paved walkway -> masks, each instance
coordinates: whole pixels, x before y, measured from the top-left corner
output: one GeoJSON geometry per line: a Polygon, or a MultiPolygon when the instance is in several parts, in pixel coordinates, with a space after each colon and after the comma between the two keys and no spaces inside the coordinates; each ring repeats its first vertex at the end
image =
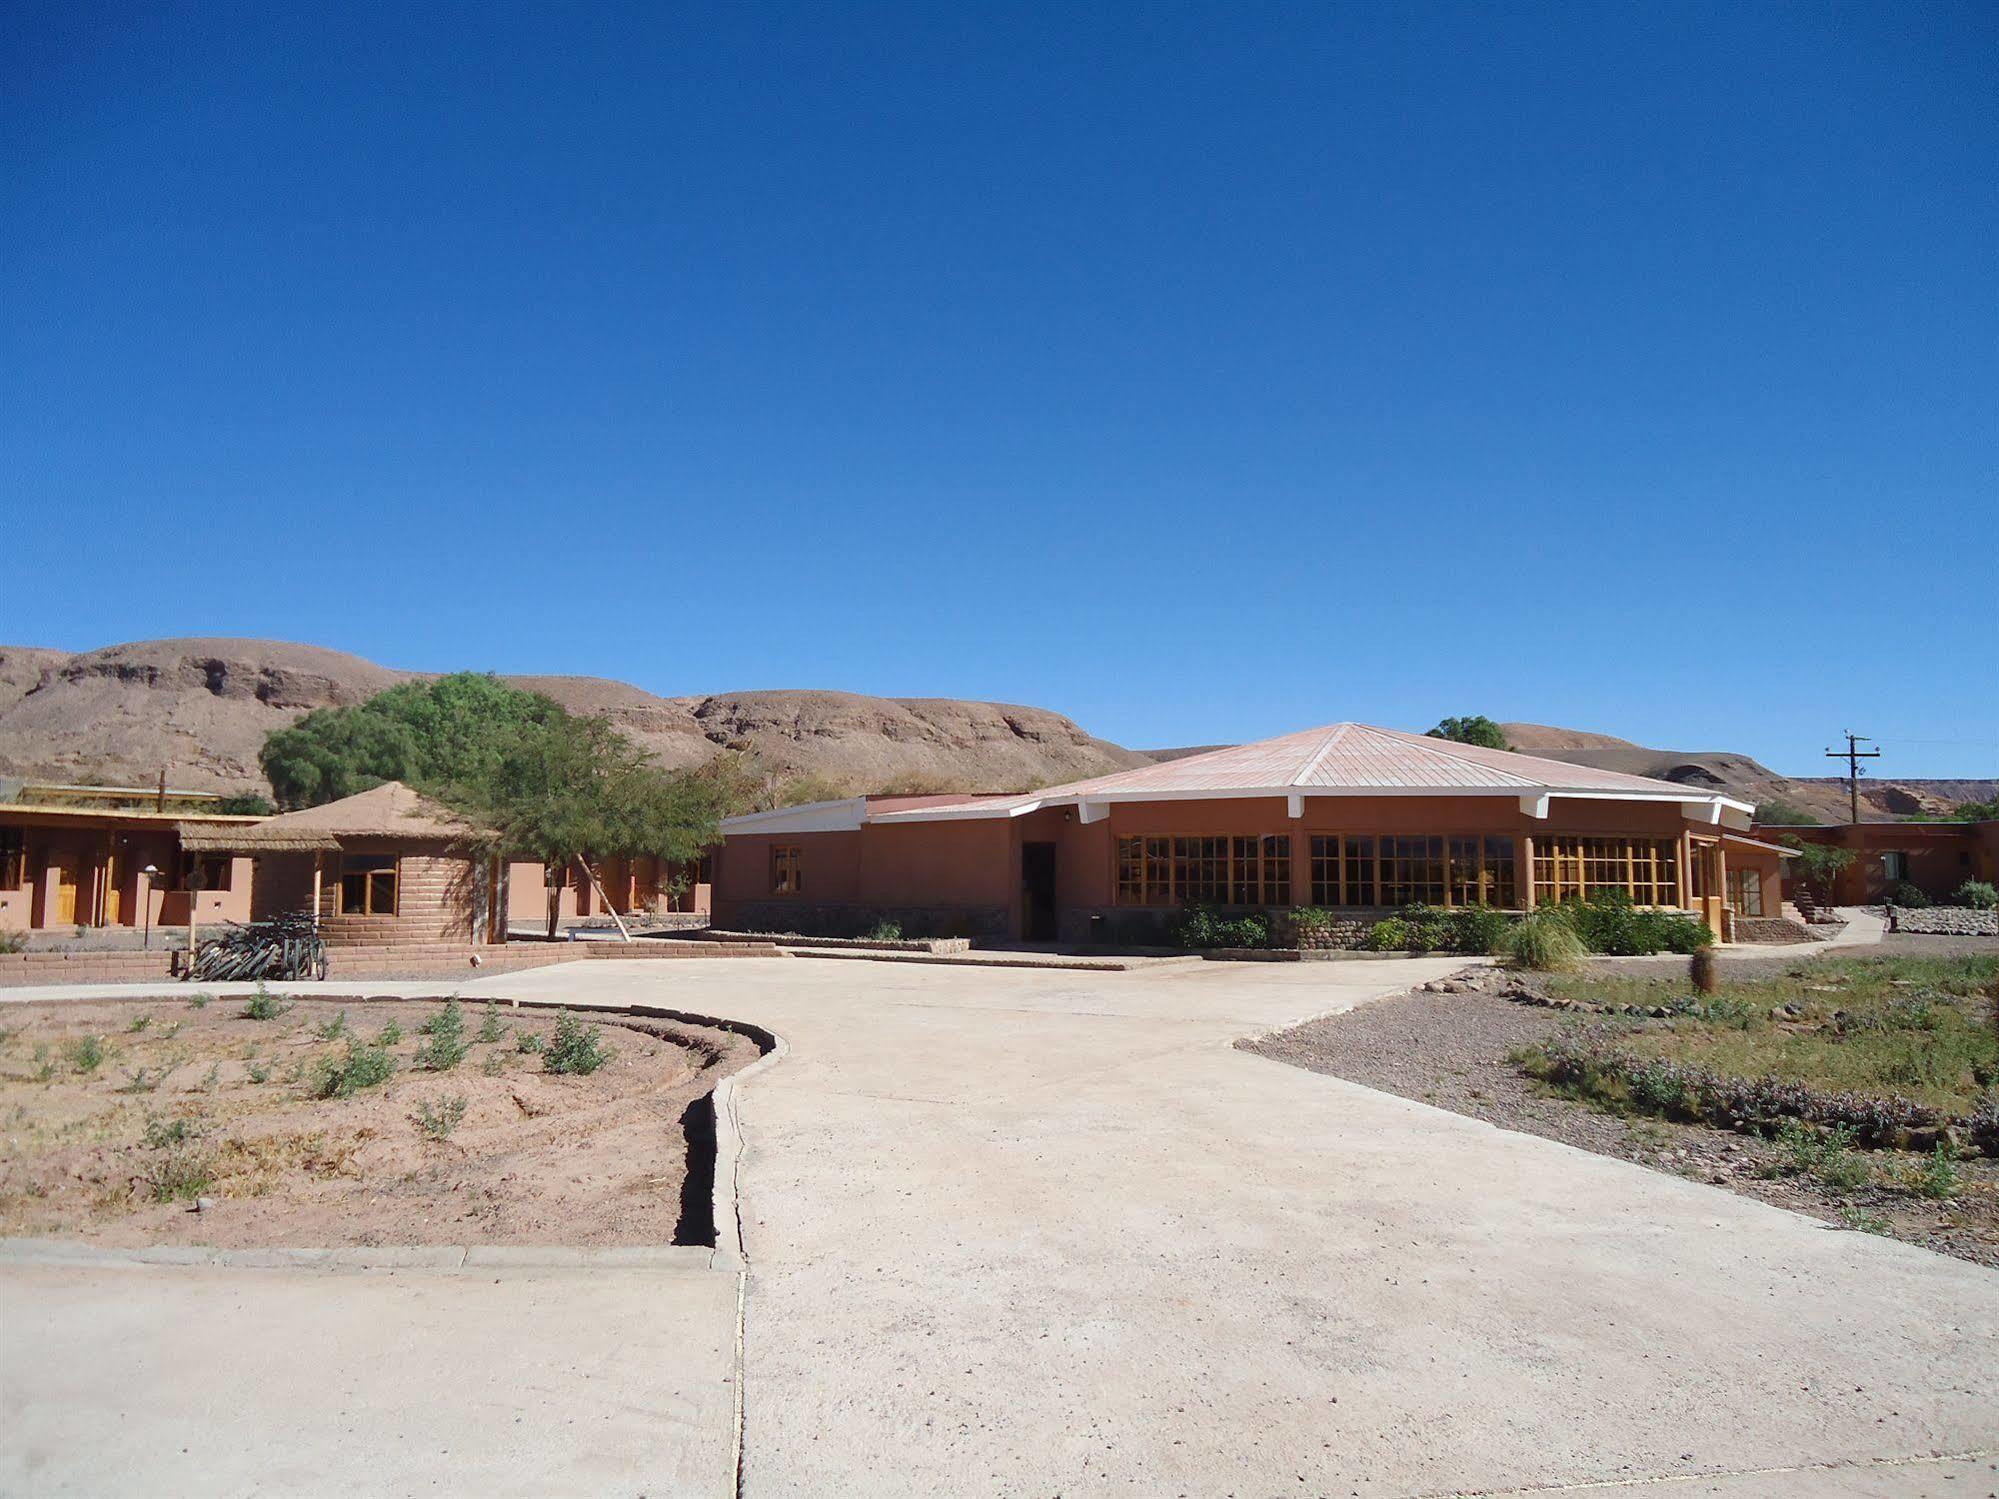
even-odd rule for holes
{"type": "MultiPolygon", "coordinates": [[[[752,1020],[784,1034],[792,1053],[739,1091],[747,1247],[744,1491],[754,1495],[1053,1494],[1427,1495],[1592,1483],[1721,1495],[1986,1493],[1999,1477],[1985,1451],[1999,1446],[1999,1274],[1232,1050],[1229,1042],[1452,970],[1453,959],[1374,964],[1186,965],[1116,975],[742,959],[543,970],[480,981],[465,991],[664,1003],[752,1020]]],[[[274,1293],[246,1280],[208,1291],[209,1272],[149,1271],[145,1297],[119,1297],[107,1271],[23,1288],[20,1269],[0,1273],[7,1317],[1,1488],[58,1488],[22,1481],[20,1401],[54,1362],[63,1405],[27,1412],[42,1436],[140,1438],[126,1476],[186,1444],[260,1432],[236,1484],[282,1451],[293,1464],[271,1485],[299,1492],[624,1492],[612,1473],[649,1477],[648,1493],[711,1492],[719,1401],[673,1398],[731,1325],[712,1280],[635,1279],[562,1317],[525,1313],[510,1286],[415,1293],[435,1315],[410,1321],[365,1277],[296,1272],[274,1293]],[[429,1386],[432,1426],[396,1420],[386,1468],[364,1412],[392,1410],[429,1386]],[[315,1374],[284,1385],[261,1379],[302,1318],[315,1374]],[[239,1372],[212,1344],[216,1330],[261,1328],[264,1349],[239,1372]],[[172,1377],[175,1347],[196,1347],[204,1404],[193,1412],[172,1377]],[[137,1332],[139,1380],[102,1324],[111,1304],[137,1332]],[[461,1326],[470,1344],[458,1379],[423,1377],[461,1326]],[[345,1345],[312,1336],[327,1321],[359,1330],[345,1345]],[[24,1334],[12,1311],[26,1297],[39,1308],[24,1334]],[[586,1437],[594,1467],[563,1469],[586,1437]]],[[[79,1491],[120,1492],[91,1461],[67,1450],[79,1491]]]]}

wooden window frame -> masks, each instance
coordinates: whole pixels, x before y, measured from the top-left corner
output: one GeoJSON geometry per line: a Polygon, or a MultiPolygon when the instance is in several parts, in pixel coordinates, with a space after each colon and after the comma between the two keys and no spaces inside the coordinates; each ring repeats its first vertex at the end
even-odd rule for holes
{"type": "Polygon", "coordinates": [[[0,891],[15,891],[25,888],[27,863],[26,856],[26,828],[16,826],[0,827],[0,891]]]}
{"type": "Polygon", "coordinates": [[[802,863],[803,845],[771,845],[770,857],[771,893],[775,896],[797,897],[803,894],[802,863]]]}
{"type": "Polygon", "coordinates": [[[1731,866],[1728,871],[1729,884],[1728,903],[1735,915],[1756,918],[1764,917],[1763,883],[1760,871],[1747,866],[1731,866]],[[1752,891],[1754,895],[1753,906],[1749,896],[1752,891]]]}
{"type": "Polygon", "coordinates": [[[1246,835],[1224,834],[1175,835],[1147,834],[1116,835],[1111,844],[1113,905],[1159,908],[1196,904],[1239,906],[1290,906],[1291,838],[1290,833],[1246,835]],[[1260,898],[1245,901],[1236,897],[1253,889],[1260,898]]]}
{"type": "Polygon", "coordinates": [[[335,906],[337,914],[348,917],[389,918],[399,914],[401,855],[370,853],[342,854],[339,858],[335,889],[335,906]],[[358,905],[349,906],[349,879],[360,880],[358,905]],[[386,880],[386,899],[383,898],[384,882],[386,880]]]}
{"type": "Polygon", "coordinates": [[[1671,836],[1620,834],[1535,834],[1533,884],[1535,904],[1557,904],[1573,896],[1586,899],[1601,891],[1622,891],[1636,906],[1678,909],[1681,902],[1678,879],[1680,855],[1679,839],[1671,836]]]}

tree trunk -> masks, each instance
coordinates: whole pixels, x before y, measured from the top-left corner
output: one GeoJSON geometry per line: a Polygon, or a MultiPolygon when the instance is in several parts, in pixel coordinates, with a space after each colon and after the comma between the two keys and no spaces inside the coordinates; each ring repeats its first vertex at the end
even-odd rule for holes
{"type": "Polygon", "coordinates": [[[547,883],[547,935],[550,941],[555,940],[558,934],[562,884],[550,879],[547,883]]]}

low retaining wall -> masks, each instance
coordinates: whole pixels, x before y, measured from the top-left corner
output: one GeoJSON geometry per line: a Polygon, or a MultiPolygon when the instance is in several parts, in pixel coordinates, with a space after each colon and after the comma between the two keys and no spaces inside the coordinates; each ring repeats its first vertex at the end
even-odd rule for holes
{"type": "Polygon", "coordinates": [[[1888,907],[1889,930],[1903,933],[1922,935],[1999,935],[1999,912],[1972,908],[1939,906],[1928,908],[1888,907]]]}
{"type": "Polygon", "coordinates": [[[720,931],[710,929],[702,934],[701,940],[730,944],[742,943],[772,945],[782,948],[809,946],[815,948],[883,952],[926,953],[936,955],[960,954],[971,950],[971,940],[963,937],[922,938],[891,940],[858,937],[821,937],[792,932],[754,932],[720,931]]]}
{"type": "Polygon", "coordinates": [[[885,922],[894,924],[911,938],[927,937],[1007,940],[1011,931],[1010,913],[1004,906],[910,906],[777,900],[731,902],[716,915],[730,931],[754,933],[781,932],[813,937],[858,938],[885,922]]]}
{"type": "MultiPolygon", "coordinates": [[[[398,979],[469,978],[567,963],[595,960],[655,960],[783,956],[782,950],[769,942],[660,941],[502,944],[458,947],[434,946],[425,948],[353,947],[328,949],[328,979],[359,978],[398,979]]],[[[157,951],[146,953],[93,952],[0,954],[0,987],[121,982],[152,982],[177,977],[179,954],[157,951]]]]}

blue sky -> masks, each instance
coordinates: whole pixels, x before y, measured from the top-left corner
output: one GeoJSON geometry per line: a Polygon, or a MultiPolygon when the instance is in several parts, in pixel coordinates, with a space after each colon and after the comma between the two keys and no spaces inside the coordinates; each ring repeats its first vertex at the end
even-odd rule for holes
{"type": "Polygon", "coordinates": [[[1738,748],[1799,774],[1849,725],[1884,741],[1883,775],[1999,774],[1999,9],[1969,5],[340,6],[24,5],[1,39],[0,500],[8,513],[0,640],[76,648],[164,635],[237,634],[315,641],[403,667],[604,674],[666,693],[802,686],[1041,703],[1134,746],[1247,738],[1344,717],[1417,728],[1463,711],[1573,725],[1680,748],[1738,748]]]}

